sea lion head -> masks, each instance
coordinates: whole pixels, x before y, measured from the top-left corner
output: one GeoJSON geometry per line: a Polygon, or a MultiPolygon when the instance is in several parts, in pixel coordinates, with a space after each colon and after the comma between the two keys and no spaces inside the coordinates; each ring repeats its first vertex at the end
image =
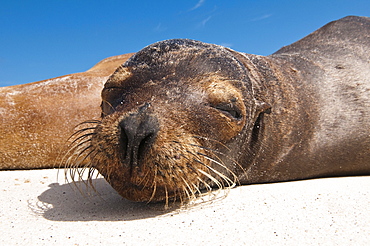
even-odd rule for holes
{"type": "Polygon", "coordinates": [[[78,139],[75,143],[77,150],[85,154],[79,154],[77,159],[89,159],[89,166],[98,170],[119,194],[128,199],[136,201],[161,201],[178,200],[182,202],[203,190],[210,190],[214,187],[220,188],[234,186],[238,181],[238,176],[245,171],[244,163],[240,163],[241,157],[254,154],[249,150],[256,137],[255,123],[258,116],[258,103],[254,96],[246,68],[233,54],[229,49],[216,45],[185,39],[174,39],[155,43],[146,47],[134,55],[114,72],[106,83],[102,92],[102,120],[90,123],[96,123],[95,127],[87,127],[79,132],[78,139]]]}

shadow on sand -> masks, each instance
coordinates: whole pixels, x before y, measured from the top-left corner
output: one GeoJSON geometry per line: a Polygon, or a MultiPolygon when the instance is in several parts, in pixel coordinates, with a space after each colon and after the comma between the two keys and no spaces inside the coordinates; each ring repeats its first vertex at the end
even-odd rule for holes
{"type": "Polygon", "coordinates": [[[130,201],[123,198],[102,178],[93,180],[94,188],[87,186],[81,181],[70,184],[65,184],[53,183],[49,185],[49,189],[45,191],[39,196],[37,201],[29,201],[29,206],[31,210],[49,220],[56,221],[124,221],[144,219],[170,213],[177,209],[175,208],[164,210],[164,203],[155,204],[151,204],[135,202],[130,201]]]}

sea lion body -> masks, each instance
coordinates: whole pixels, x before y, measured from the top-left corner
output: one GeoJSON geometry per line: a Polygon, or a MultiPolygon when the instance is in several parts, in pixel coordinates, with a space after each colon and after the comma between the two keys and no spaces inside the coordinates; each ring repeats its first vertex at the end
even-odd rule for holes
{"type": "Polygon", "coordinates": [[[94,126],[79,130],[71,149],[73,156],[66,161],[72,166],[89,158],[91,163],[85,167],[96,168],[123,197],[137,201],[185,200],[204,190],[208,190],[241,184],[272,182],[331,176],[370,174],[370,65],[369,61],[370,41],[370,18],[348,17],[338,21],[330,23],[305,38],[266,57],[241,53],[219,46],[186,39],[168,40],[153,44],[138,52],[119,68],[108,80],[102,92],[102,119],[94,126]]]}
{"type": "Polygon", "coordinates": [[[365,17],[348,17],[330,23],[301,40],[267,57],[241,53],[223,47],[185,39],[168,40],[153,44],[136,53],[113,73],[105,84],[102,92],[101,119],[83,123],[72,137],[70,148],[62,161],[68,168],[82,166],[92,171],[97,169],[123,197],[137,201],[164,201],[175,200],[184,201],[195,196],[203,191],[243,184],[284,181],[320,177],[348,175],[365,175],[370,173],[370,19],[365,17]]]}
{"type": "Polygon", "coordinates": [[[100,116],[100,93],[107,78],[113,73],[117,66],[129,58],[133,54],[128,54],[105,59],[86,72],[68,75],[43,81],[20,85],[5,87],[0,87],[0,169],[26,169],[60,167],[60,161],[58,161],[63,155],[62,151],[68,138],[73,132],[75,126],[86,119],[97,118],[100,116]]]}

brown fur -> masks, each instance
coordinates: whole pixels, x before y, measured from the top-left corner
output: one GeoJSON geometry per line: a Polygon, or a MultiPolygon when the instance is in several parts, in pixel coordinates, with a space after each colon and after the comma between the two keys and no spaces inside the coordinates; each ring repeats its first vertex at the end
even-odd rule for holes
{"type": "Polygon", "coordinates": [[[86,72],[73,74],[38,82],[28,84],[5,87],[0,88],[0,169],[25,169],[59,167],[58,156],[64,155],[60,152],[63,148],[68,138],[73,132],[76,125],[87,119],[98,118],[100,114],[100,94],[107,77],[113,73],[117,66],[127,60],[133,54],[128,54],[105,59],[86,72]]]}

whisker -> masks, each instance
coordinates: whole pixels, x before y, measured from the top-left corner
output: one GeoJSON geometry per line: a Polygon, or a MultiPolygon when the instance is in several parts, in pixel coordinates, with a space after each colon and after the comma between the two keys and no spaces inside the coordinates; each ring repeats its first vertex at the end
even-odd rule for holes
{"type": "Polygon", "coordinates": [[[217,140],[205,137],[200,136],[198,135],[194,135],[193,137],[198,139],[202,139],[207,141],[214,142],[220,145],[230,151],[230,148],[226,146],[226,145],[221,142],[217,140]]]}
{"type": "MultiPolygon", "coordinates": [[[[77,168],[75,168],[79,177],[79,181],[83,182],[86,186],[87,187],[89,187],[89,184],[92,184],[92,175],[92,174],[97,170],[90,166],[85,166],[85,167],[81,169],[77,168]],[[86,170],[88,170],[86,180],[83,179],[84,174],[86,170]]],[[[93,150],[89,152],[81,161],[82,162],[94,152],[94,150],[93,150]]],[[[91,185],[93,187],[94,191],[96,189],[91,185]]]]}
{"type": "Polygon", "coordinates": [[[196,196],[193,190],[187,181],[182,177],[181,178],[184,183],[185,183],[186,187],[184,185],[184,189],[189,192],[187,192],[189,200],[196,197],[196,196]]]}
{"type": "Polygon", "coordinates": [[[222,185],[218,180],[208,173],[200,169],[197,170],[216,184],[219,189],[222,189],[222,185]]]}
{"type": "MultiPolygon", "coordinates": [[[[221,173],[215,169],[208,165],[207,165],[200,161],[196,159],[193,159],[197,162],[201,164],[216,174],[221,178],[227,183],[228,187],[232,188],[236,185],[234,181],[233,181],[225,175],[221,173]]],[[[222,185],[221,187],[219,186],[217,187],[222,188],[226,188],[226,187],[222,185]]],[[[221,163],[220,165],[225,168],[221,163]]],[[[235,177],[236,175],[231,172],[235,177]]],[[[212,161],[214,161],[213,159],[212,161]]]]}
{"type": "Polygon", "coordinates": [[[198,180],[205,185],[207,191],[210,191],[208,192],[212,191],[212,187],[205,181],[199,177],[197,177],[198,180]]]}
{"type": "Polygon", "coordinates": [[[97,173],[96,177],[97,176],[98,176],[97,170],[95,168],[91,167],[88,168],[88,172],[87,179],[88,183],[87,187],[91,187],[95,193],[99,194],[99,193],[96,189],[93,183],[93,177],[94,173],[97,173]]]}
{"type": "MultiPolygon", "coordinates": [[[[84,162],[88,157],[91,157],[91,154],[95,152],[95,151],[93,148],[91,151],[84,155],[82,159],[79,158],[82,157],[82,153],[83,155],[82,151],[79,155],[78,157],[77,155],[76,162],[76,168],[80,166],[80,164],[84,162]]],[[[91,148],[92,148],[92,146],[88,146],[84,151],[86,151],[91,148]]],[[[89,167],[87,166],[85,165],[85,167],[89,167]]]]}
{"type": "MultiPolygon", "coordinates": [[[[220,177],[225,177],[230,181],[234,188],[235,186],[236,181],[238,181],[238,179],[237,175],[228,168],[223,164],[206,155],[202,153],[196,153],[203,156],[207,159],[223,168],[227,171],[234,177],[234,181],[231,180],[231,179],[227,177],[222,174],[221,175],[223,176],[220,176],[220,174],[218,174],[220,177]]],[[[225,182],[227,180],[224,178],[225,182]]],[[[230,183],[228,182],[227,182],[228,184],[230,183]]]]}
{"type": "Polygon", "coordinates": [[[93,138],[91,137],[97,134],[93,132],[89,133],[87,133],[83,135],[81,135],[72,141],[69,146],[73,146],[72,147],[76,144],[88,137],[90,137],[89,140],[90,140],[93,138]]]}
{"type": "Polygon", "coordinates": [[[184,193],[185,197],[184,198],[186,197],[189,201],[190,200],[190,196],[191,197],[189,192],[185,186],[183,185],[182,184],[181,189],[184,193]]]}
{"type": "Polygon", "coordinates": [[[184,199],[183,195],[180,191],[180,188],[179,190],[179,197],[178,195],[180,202],[180,204],[183,205],[184,203],[183,199],[184,199]]]}
{"type": "Polygon", "coordinates": [[[80,166],[86,159],[86,158],[90,156],[93,151],[94,153],[94,149],[89,152],[85,153],[87,151],[93,147],[90,144],[83,149],[77,153],[76,153],[73,155],[72,155],[67,159],[66,164],[68,164],[67,168],[76,168],[80,167],[80,166]],[[73,166],[72,164],[73,162],[73,166]]]}
{"type": "Polygon", "coordinates": [[[67,142],[70,142],[74,140],[80,136],[90,133],[93,133],[96,128],[96,126],[92,127],[88,127],[81,129],[77,130],[72,134],[70,136],[67,140],[67,142]]]}
{"type": "Polygon", "coordinates": [[[95,134],[96,127],[102,122],[99,120],[87,120],[75,126],[76,131],[68,138],[66,148],[68,148],[63,156],[60,161],[60,166],[65,168],[64,172],[65,182],[72,183],[78,189],[81,194],[84,194],[77,182],[82,182],[87,188],[90,187],[96,192],[97,192],[92,181],[93,179],[94,173],[97,173],[95,168],[91,166],[91,162],[86,161],[90,157],[90,161],[98,155],[91,144],[92,140],[95,134]],[[83,178],[86,173],[86,180],[83,178]]]}
{"type": "Polygon", "coordinates": [[[156,169],[158,169],[156,165],[155,167],[154,174],[153,182],[153,186],[152,184],[153,188],[153,191],[151,196],[147,203],[150,203],[153,199],[155,195],[157,187],[156,181],[157,173],[158,170],[156,169]]]}
{"type": "Polygon", "coordinates": [[[153,189],[152,194],[150,198],[147,202],[148,203],[150,203],[153,199],[156,193],[157,186],[155,180],[153,183],[153,189]]]}
{"type": "Polygon", "coordinates": [[[87,144],[91,141],[91,137],[87,139],[86,138],[83,142],[82,140],[82,137],[81,140],[82,142],[78,143],[77,142],[77,141],[72,144],[69,144],[68,146],[68,150],[66,150],[66,152],[60,160],[59,163],[59,168],[66,168],[70,166],[69,162],[70,163],[73,156],[77,155],[81,146],[87,144]]]}
{"type": "MultiPolygon", "coordinates": [[[[188,145],[196,147],[209,151],[214,154],[217,154],[221,155],[229,160],[235,164],[239,167],[241,171],[243,171],[247,178],[247,176],[248,176],[246,171],[241,164],[240,164],[232,158],[229,157],[229,156],[222,152],[214,149],[198,145],[192,144],[188,144],[188,145]]],[[[222,160],[216,155],[217,159],[222,160]]],[[[230,172],[232,173],[231,170],[230,172]]]]}
{"type": "MultiPolygon", "coordinates": [[[[217,192],[213,191],[212,187],[208,185],[205,181],[200,179],[201,181],[202,182],[208,186],[207,192],[201,195],[201,197],[203,197],[207,195],[210,196],[209,200],[207,201],[202,200],[204,201],[202,202],[210,202],[216,199],[221,199],[226,197],[228,193],[228,191],[232,188],[228,187],[227,187],[226,191],[224,186],[223,188],[221,183],[219,183],[218,187],[220,188],[216,190],[218,191],[217,192]],[[224,195],[220,196],[217,194],[220,194],[221,191],[225,191],[224,195]]],[[[203,174],[211,180],[212,180],[217,184],[213,178],[213,176],[208,173],[203,171],[203,174]]],[[[199,171],[201,171],[200,169],[199,171]]]]}
{"type": "Polygon", "coordinates": [[[168,209],[169,207],[169,200],[167,186],[164,187],[165,191],[165,209],[168,209]]]}
{"type": "Polygon", "coordinates": [[[192,183],[192,185],[195,189],[196,193],[201,194],[201,190],[199,188],[199,182],[198,184],[192,183]]]}
{"type": "Polygon", "coordinates": [[[146,180],[146,182],[143,186],[143,187],[147,187],[148,184],[150,180],[145,178],[149,175],[150,171],[149,169],[144,176],[138,184],[139,185],[141,185],[144,180],[146,180]]]}

